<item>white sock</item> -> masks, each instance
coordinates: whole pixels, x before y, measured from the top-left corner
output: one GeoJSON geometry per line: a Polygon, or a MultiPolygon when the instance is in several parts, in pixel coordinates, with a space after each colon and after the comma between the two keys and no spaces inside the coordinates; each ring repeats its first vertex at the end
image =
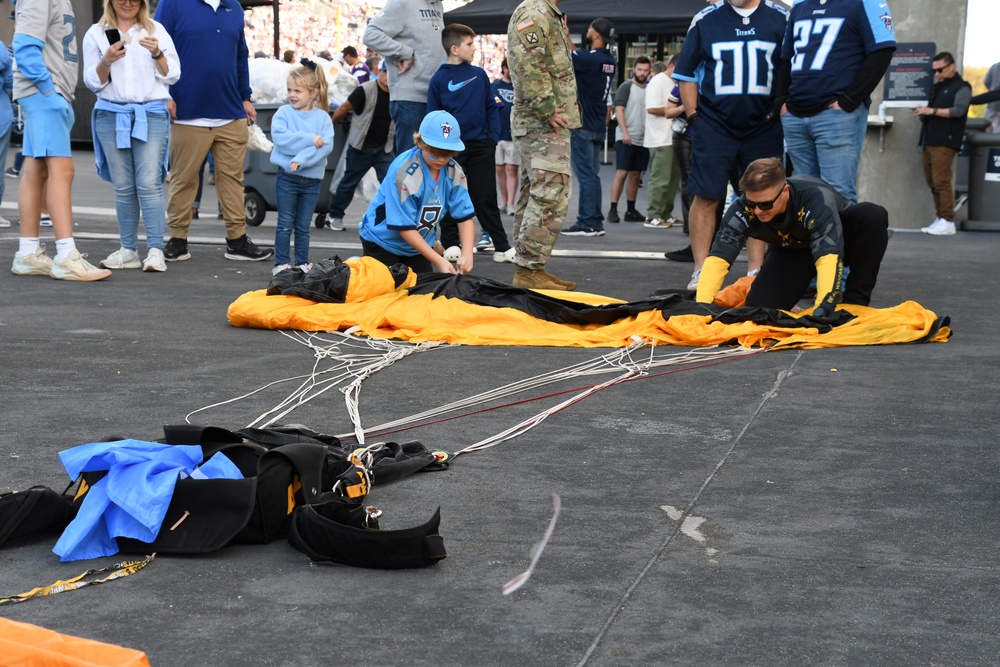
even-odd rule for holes
{"type": "Polygon", "coordinates": [[[21,237],[19,240],[19,253],[23,256],[34,254],[39,249],[40,245],[39,237],[21,237]]]}
{"type": "Polygon", "coordinates": [[[76,248],[74,238],[70,237],[63,239],[59,239],[55,241],[56,249],[56,260],[65,260],[76,248]]]}

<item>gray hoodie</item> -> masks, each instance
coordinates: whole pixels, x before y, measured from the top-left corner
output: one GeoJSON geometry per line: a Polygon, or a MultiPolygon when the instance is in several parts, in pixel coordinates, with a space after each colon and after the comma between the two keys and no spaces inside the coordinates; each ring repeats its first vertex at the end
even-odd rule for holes
{"type": "Polygon", "coordinates": [[[367,48],[378,53],[386,59],[391,100],[426,103],[430,80],[446,57],[441,41],[441,31],[444,25],[442,0],[388,0],[382,12],[371,19],[363,34],[362,40],[367,48]],[[395,64],[396,60],[407,60],[414,58],[413,66],[402,75],[395,64]]]}

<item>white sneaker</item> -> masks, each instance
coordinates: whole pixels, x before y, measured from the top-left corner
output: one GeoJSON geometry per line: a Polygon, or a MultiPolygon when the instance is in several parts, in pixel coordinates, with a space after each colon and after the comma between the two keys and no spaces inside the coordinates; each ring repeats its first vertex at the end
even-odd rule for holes
{"type": "Polygon", "coordinates": [[[19,251],[15,254],[11,270],[11,272],[17,275],[50,275],[53,262],[52,259],[44,254],[45,247],[42,243],[35,252],[27,255],[22,255],[19,251]]]}
{"type": "Polygon", "coordinates": [[[954,235],[956,232],[956,227],[954,222],[938,218],[930,225],[921,229],[923,233],[934,235],[954,235]]]}
{"type": "Polygon", "coordinates": [[[333,231],[342,231],[345,229],[343,217],[333,217],[328,213],[325,218],[326,225],[333,231]]]}
{"type": "Polygon", "coordinates": [[[142,266],[143,271],[148,272],[165,272],[167,268],[162,249],[156,248],[149,248],[148,250],[146,259],[143,261],[142,266]]]}
{"type": "Polygon", "coordinates": [[[7,228],[11,227],[11,222],[2,216],[0,216],[0,228],[7,228]]]}
{"type": "Polygon", "coordinates": [[[697,288],[701,272],[701,269],[698,269],[693,272],[690,280],[687,286],[687,290],[696,290],[697,288]]]}
{"type": "Polygon", "coordinates": [[[111,276],[111,271],[107,269],[100,269],[90,264],[78,250],[74,249],[66,258],[61,260],[57,259],[53,260],[50,275],[54,279],[74,281],[83,281],[88,282],[101,280],[111,276]]]}
{"type": "Polygon", "coordinates": [[[42,214],[40,220],[40,227],[52,227],[52,221],[50,216],[46,214],[42,214]]]}
{"type": "Polygon", "coordinates": [[[516,213],[516,205],[510,205],[506,207],[506,213],[511,216],[514,216],[516,213]]]}
{"type": "Polygon", "coordinates": [[[112,253],[105,259],[100,262],[100,266],[107,269],[137,269],[143,267],[137,251],[127,249],[123,247],[121,247],[112,253]]]}
{"type": "Polygon", "coordinates": [[[285,264],[276,265],[272,270],[272,275],[276,275],[282,271],[292,268],[290,264],[285,263],[285,264]]]}
{"type": "Polygon", "coordinates": [[[456,262],[461,256],[461,248],[458,246],[451,246],[446,249],[443,255],[444,259],[445,259],[451,262],[456,262]]]}
{"type": "Polygon", "coordinates": [[[313,263],[305,263],[299,265],[295,267],[304,273],[307,273],[313,269],[313,263]]]}
{"type": "Polygon", "coordinates": [[[493,257],[493,261],[499,263],[514,263],[516,253],[515,249],[512,247],[504,252],[494,252],[493,257]]]}

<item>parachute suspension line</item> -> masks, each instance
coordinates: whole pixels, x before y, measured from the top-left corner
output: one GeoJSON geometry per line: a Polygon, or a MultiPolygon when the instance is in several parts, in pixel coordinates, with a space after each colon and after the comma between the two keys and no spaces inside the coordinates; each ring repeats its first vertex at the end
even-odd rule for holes
{"type": "Polygon", "coordinates": [[[298,386],[294,389],[277,405],[250,422],[247,427],[267,428],[277,422],[295,409],[333,388],[355,379],[360,375],[369,376],[378,369],[386,366],[384,360],[387,355],[398,356],[398,350],[422,351],[436,347],[438,343],[427,343],[419,345],[383,340],[356,338],[350,330],[344,332],[311,333],[299,331],[279,331],[280,334],[312,350],[314,357],[314,362],[310,373],[276,380],[241,395],[196,409],[185,416],[185,422],[190,423],[191,417],[202,412],[241,401],[273,387],[286,383],[299,382],[298,386]],[[321,368],[322,364],[333,362],[328,368],[321,368]],[[366,350],[356,352],[351,349],[366,350]]]}
{"type": "MultiPolygon", "coordinates": [[[[646,376],[650,369],[672,366],[703,364],[759,353],[760,349],[729,348],[704,350],[698,349],[658,356],[656,351],[663,346],[648,345],[648,341],[640,340],[628,346],[586,361],[524,379],[466,398],[392,421],[369,427],[367,433],[381,433],[423,422],[440,416],[492,402],[554,383],[572,380],[582,377],[620,371],[636,371],[625,378],[616,378],[611,384],[646,376]],[[636,353],[646,346],[650,347],[648,359],[638,363],[632,359],[636,353]]],[[[351,433],[337,434],[342,439],[351,437],[351,433]]]]}
{"type": "Polygon", "coordinates": [[[747,350],[743,348],[715,350],[707,352],[699,352],[691,351],[659,358],[655,356],[655,344],[651,344],[649,359],[639,364],[632,359],[632,352],[645,345],[647,341],[637,341],[624,349],[618,359],[605,358],[610,364],[624,370],[624,373],[600,384],[594,385],[550,408],[539,413],[500,433],[482,440],[454,453],[455,456],[489,448],[523,434],[541,423],[550,416],[610,386],[649,375],[649,369],[678,364],[700,363],[710,358],[746,356],[757,353],[761,350],[747,350]]]}
{"type": "MultiPolygon", "coordinates": [[[[388,347],[380,359],[354,373],[354,380],[340,390],[344,395],[348,413],[354,428],[355,437],[360,445],[365,446],[365,431],[362,426],[359,405],[360,392],[363,382],[375,373],[412,354],[429,350],[442,344],[441,342],[429,342],[408,346],[394,345],[388,347]]],[[[384,343],[390,341],[378,341],[384,343]]]]}

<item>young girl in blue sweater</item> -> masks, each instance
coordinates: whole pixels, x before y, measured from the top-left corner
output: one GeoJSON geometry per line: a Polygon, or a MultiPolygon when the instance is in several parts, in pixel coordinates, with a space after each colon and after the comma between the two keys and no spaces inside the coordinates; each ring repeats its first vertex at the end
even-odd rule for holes
{"type": "Polygon", "coordinates": [[[294,266],[304,271],[310,271],[309,254],[310,224],[318,199],[320,186],[325,170],[327,158],[333,147],[333,126],[328,111],[329,105],[326,79],[323,70],[307,59],[303,59],[290,73],[287,81],[288,103],[277,110],[271,122],[271,138],[274,144],[270,159],[278,168],[276,187],[278,217],[275,241],[275,265],[272,274],[291,268],[290,247],[293,227],[295,234],[294,266]]]}

